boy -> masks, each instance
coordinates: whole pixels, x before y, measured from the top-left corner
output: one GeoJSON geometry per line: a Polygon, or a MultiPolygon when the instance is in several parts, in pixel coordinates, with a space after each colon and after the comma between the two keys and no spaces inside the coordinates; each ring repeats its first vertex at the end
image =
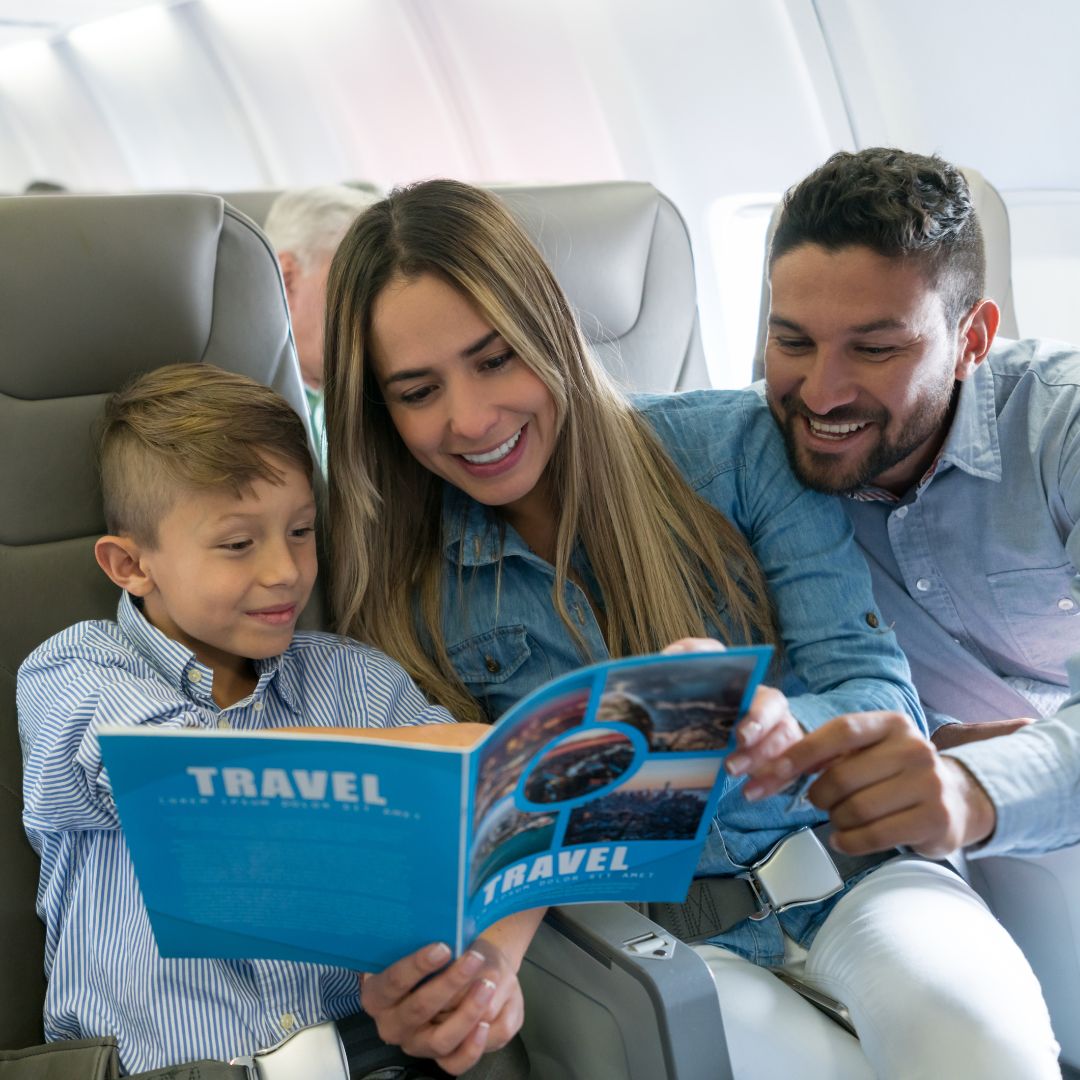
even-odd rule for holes
{"type": "MultiPolygon", "coordinates": [[[[37,908],[47,927],[45,1033],[50,1040],[114,1034],[124,1070],[134,1072],[201,1059],[228,1060],[274,1044],[301,1028],[360,1011],[357,974],[330,967],[273,962],[159,958],[100,757],[97,732],[105,724],[238,729],[346,725],[383,729],[387,738],[422,723],[425,741],[472,741],[477,734],[427,702],[402,669],[375,649],[327,634],[295,633],[296,622],[312,591],[317,571],[312,465],[303,424],[282,397],[248,379],[204,364],[164,367],[141,377],[107,402],[100,446],[102,488],[108,532],[94,547],[100,568],[123,590],[116,621],[83,622],[56,635],[29,655],[18,674],[19,727],[25,765],[23,822],[42,863],[37,908]]],[[[369,977],[364,996],[370,1012],[411,1052],[436,1056],[449,1071],[461,1072],[488,1046],[502,1045],[520,1023],[520,992],[506,954],[484,947],[472,950],[426,986],[427,1012],[413,1012],[410,1027],[393,1010],[417,1009],[417,995],[396,1000],[383,975],[369,977]]],[[[516,936],[504,929],[492,935],[518,963],[532,929],[516,936]]],[[[442,967],[450,954],[434,946],[395,965],[442,967]]]]}

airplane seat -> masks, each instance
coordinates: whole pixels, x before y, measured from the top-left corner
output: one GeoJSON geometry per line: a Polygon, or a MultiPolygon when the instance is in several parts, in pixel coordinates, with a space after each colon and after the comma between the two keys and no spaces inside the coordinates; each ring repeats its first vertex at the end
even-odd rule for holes
{"type": "MultiPolygon", "coordinates": [[[[0,311],[6,316],[0,379],[0,446],[5,450],[0,496],[7,511],[0,526],[0,589],[10,614],[0,627],[0,867],[5,877],[0,912],[0,1047],[17,1047],[42,1041],[43,933],[34,910],[38,865],[21,828],[21,782],[14,686],[18,664],[41,640],[77,619],[113,616],[117,594],[93,561],[92,543],[103,527],[90,434],[104,397],[138,372],[175,361],[197,359],[246,373],[275,387],[306,416],[279,270],[266,240],[247,218],[214,195],[190,195],[17,197],[0,201],[0,311]]],[[[525,1039],[537,1080],[617,1076],[634,1080],[722,1078],[731,1076],[715,985],[702,958],[628,905],[603,903],[554,910],[528,954],[522,976],[528,1000],[525,1039]]],[[[669,341],[650,328],[651,349],[664,358],[671,385],[694,385],[698,358],[693,272],[685,233],[670,203],[647,185],[590,185],[582,197],[606,193],[584,217],[567,189],[531,189],[508,196],[547,251],[575,303],[617,332],[654,318],[653,291],[669,296],[673,280],[683,282],[682,317],[667,320],[669,341]],[[629,291],[619,307],[604,308],[596,291],[583,295],[568,259],[571,235],[576,252],[629,291]],[[635,253],[635,274],[611,266],[635,253]],[[638,314],[630,325],[613,322],[619,312],[638,314]],[[632,244],[620,235],[619,219],[631,230],[632,244]]],[[[644,370],[646,385],[655,390],[657,375],[644,370]]],[[[631,356],[648,359],[631,337],[631,356]]]]}
{"type": "MultiPolygon", "coordinates": [[[[1041,856],[969,858],[958,852],[949,860],[979,893],[1024,952],[1039,979],[1050,1011],[1054,1032],[1062,1048],[1061,1060],[1067,1065],[1080,1069],[1080,924],[1080,847],[1073,847],[1041,856]]],[[[1012,283],[1011,240],[1007,208],[995,187],[975,169],[961,169],[968,181],[984,235],[987,277],[986,294],[997,301],[1001,309],[1000,336],[1018,338],[1012,283]]],[[[766,264],[763,276],[757,345],[754,361],[754,380],[762,380],[770,298],[767,265],[768,252],[780,213],[780,205],[772,214],[766,242],[766,264]]]]}
{"type": "Polygon", "coordinates": [[[246,374],[276,388],[307,418],[278,265],[264,237],[217,196],[191,195],[10,197],[0,200],[0,467],[0,592],[5,604],[0,630],[0,940],[0,1048],[17,1048],[42,1042],[43,928],[34,910],[39,866],[22,830],[21,757],[17,733],[15,675],[20,662],[42,640],[79,619],[115,617],[118,592],[99,570],[92,555],[93,540],[104,531],[91,431],[104,399],[136,373],[178,361],[203,361],[246,374]]]}
{"type": "MultiPolygon", "coordinates": [[[[0,366],[0,497],[6,511],[0,524],[0,588],[8,615],[0,624],[0,868],[5,880],[0,906],[0,1048],[17,1048],[42,1042],[44,933],[34,909],[39,866],[22,830],[21,765],[15,701],[15,671],[28,653],[49,635],[80,619],[114,617],[118,593],[96,566],[91,546],[103,527],[91,432],[104,398],[137,373],[172,362],[197,359],[242,372],[275,387],[306,417],[280,273],[267,241],[245,216],[211,194],[13,198],[0,201],[0,307],[5,327],[0,366]]],[[[589,906],[562,917],[557,912],[538,939],[529,1008],[534,1038],[527,1042],[537,1076],[722,1077],[729,1075],[715,990],[704,962],[682,943],[671,943],[672,960],[661,960],[648,935],[660,929],[626,905],[589,906]],[[571,1007],[560,1007],[552,988],[576,993],[571,1007]],[[561,1054],[579,1058],[580,1068],[562,1069],[561,1054]],[[617,1033],[622,1024],[639,1042],[617,1033]],[[571,1016],[584,1022],[571,1032],[571,1016]]],[[[670,206],[649,189],[636,191],[632,206],[645,207],[645,266],[653,249],[651,231],[670,206]]],[[[544,207],[544,192],[533,193],[530,208],[544,207]]],[[[678,349],[695,336],[684,326],[678,349]]],[[[627,214],[627,200],[614,204],[627,214]]]]}
{"type": "Polygon", "coordinates": [[[503,199],[544,255],[577,312],[588,342],[603,365],[625,389],[641,392],[667,392],[708,387],[710,382],[701,340],[692,249],[686,224],[672,202],[648,182],[615,181],[602,183],[541,186],[496,186],[491,189],[503,199]]]}
{"type": "MultiPolygon", "coordinates": [[[[1011,238],[1007,208],[998,190],[975,169],[962,166],[961,171],[967,180],[978,218],[983,230],[986,254],[986,294],[997,302],[1001,310],[1000,336],[1017,339],[1018,333],[1012,282],[1011,238]]],[[[759,309],[758,332],[752,371],[753,382],[764,378],[764,362],[768,328],[767,323],[770,304],[770,287],[768,273],[768,257],[782,208],[782,203],[778,203],[770,218],[765,244],[765,259],[759,309]]]]}

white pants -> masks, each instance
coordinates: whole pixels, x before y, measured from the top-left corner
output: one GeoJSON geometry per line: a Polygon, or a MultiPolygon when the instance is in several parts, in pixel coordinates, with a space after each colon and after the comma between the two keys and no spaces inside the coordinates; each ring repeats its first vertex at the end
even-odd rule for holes
{"type": "Polygon", "coordinates": [[[1037,1080],[1059,1076],[1058,1050],[1039,985],[1022,953],[971,888],[949,869],[919,860],[900,857],[873,871],[834,906],[808,952],[793,946],[787,966],[800,980],[846,1004],[860,1037],[858,1041],[767,971],[722,949],[704,944],[695,948],[709,965],[717,988],[733,1072],[737,1079],[795,1077],[801,1080],[1003,1080],[1037,1080]]]}

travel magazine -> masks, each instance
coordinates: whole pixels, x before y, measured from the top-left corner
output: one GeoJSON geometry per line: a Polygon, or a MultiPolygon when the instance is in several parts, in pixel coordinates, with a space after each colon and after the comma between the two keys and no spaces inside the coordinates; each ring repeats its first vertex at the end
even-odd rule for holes
{"type": "Polygon", "coordinates": [[[684,899],[718,800],[731,733],[768,666],[771,649],[756,647],[616,660],[578,670],[552,681],[517,703],[472,747],[441,747],[364,738],[363,731],[243,732],[114,727],[100,733],[102,753],[160,954],[165,956],[305,960],[374,972],[431,941],[447,941],[459,955],[486,926],[511,913],[538,906],[594,901],[680,901],[684,899]]]}

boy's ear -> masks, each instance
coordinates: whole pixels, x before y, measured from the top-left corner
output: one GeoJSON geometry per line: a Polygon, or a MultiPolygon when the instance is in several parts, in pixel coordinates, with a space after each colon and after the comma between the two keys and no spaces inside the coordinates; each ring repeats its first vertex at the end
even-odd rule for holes
{"type": "Polygon", "coordinates": [[[105,535],[97,540],[94,550],[96,560],[101,568],[112,581],[122,589],[136,596],[143,597],[153,590],[154,582],[142,565],[142,553],[140,545],[128,536],[105,535]]]}

